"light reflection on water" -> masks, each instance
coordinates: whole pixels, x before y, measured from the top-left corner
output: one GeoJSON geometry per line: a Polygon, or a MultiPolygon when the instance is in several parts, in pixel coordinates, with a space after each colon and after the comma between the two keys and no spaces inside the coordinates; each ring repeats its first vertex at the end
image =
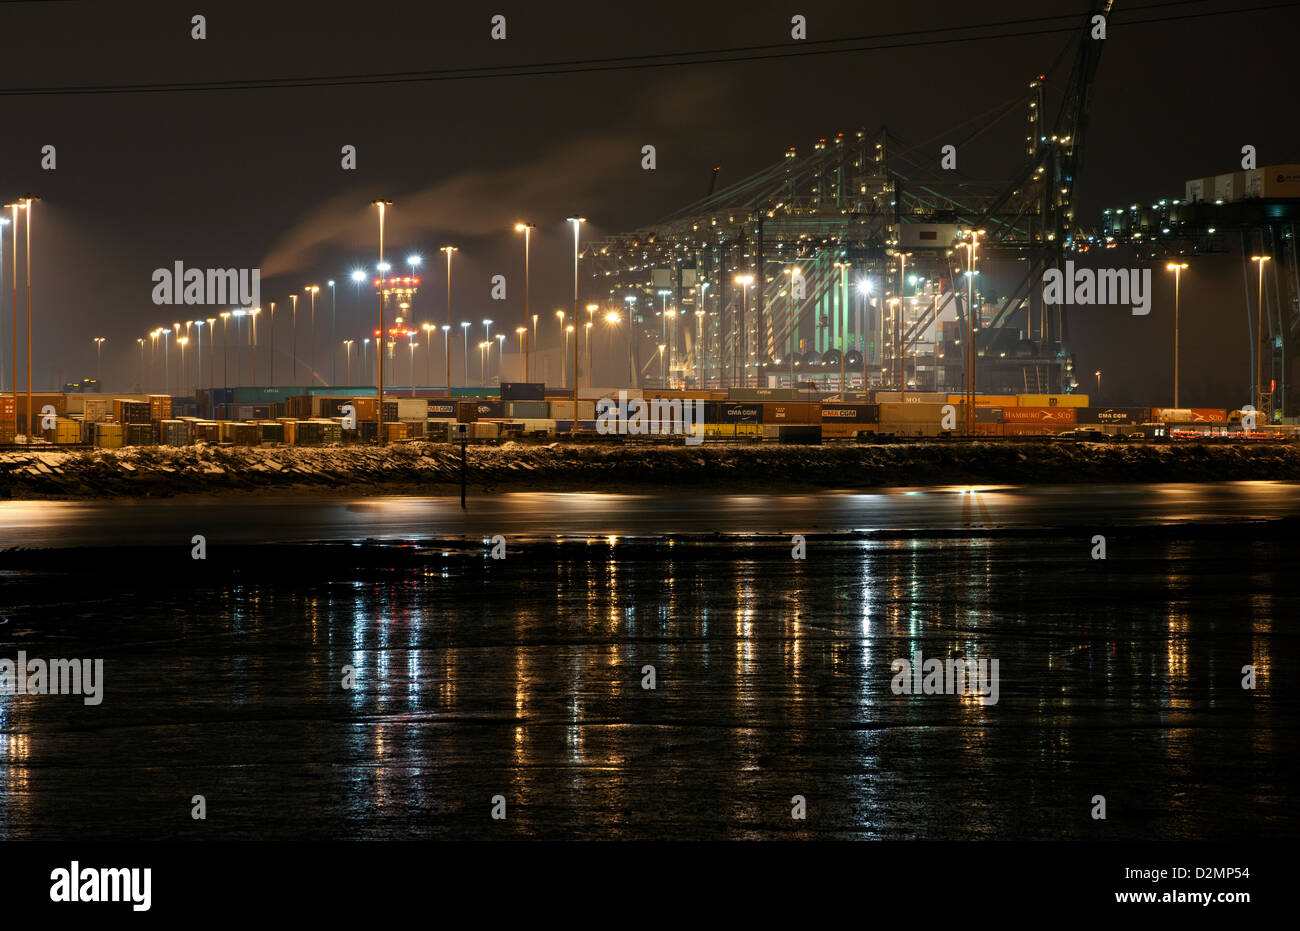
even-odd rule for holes
{"type": "Polygon", "coordinates": [[[71,696],[0,696],[0,837],[1233,837],[1294,834],[1297,819],[1286,785],[1298,762],[1295,741],[1298,687],[1274,672],[1300,659],[1289,625],[1300,607],[1296,541],[1112,539],[1107,561],[1090,560],[1088,537],[853,540],[809,540],[807,560],[791,560],[789,539],[640,546],[600,536],[594,544],[515,544],[499,562],[478,551],[429,547],[424,564],[374,570],[335,563],[315,572],[319,548],[306,548],[277,575],[217,563],[179,584],[161,575],[25,570],[6,575],[0,654],[104,656],[106,702],[91,710],[71,696]],[[987,707],[969,697],[893,695],[891,660],[917,652],[1000,659],[1000,703],[987,707]],[[187,817],[190,796],[203,793],[219,816],[197,824],[187,817]],[[1086,818],[1088,798],[1107,795],[1108,822],[1086,818]],[[1254,663],[1261,688],[1243,693],[1240,668],[1254,663]],[[789,819],[793,795],[808,799],[808,821],[789,819]],[[506,795],[509,819],[490,820],[491,798],[506,795]],[[646,665],[655,666],[656,689],[641,688],[646,665]],[[357,689],[341,687],[346,665],[356,670],[357,689]]]}

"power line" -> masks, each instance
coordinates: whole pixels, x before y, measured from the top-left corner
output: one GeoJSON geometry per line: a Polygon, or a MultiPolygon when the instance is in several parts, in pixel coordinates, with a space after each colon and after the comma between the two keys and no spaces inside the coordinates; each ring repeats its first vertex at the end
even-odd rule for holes
{"type": "MultiPolygon", "coordinates": [[[[1076,32],[1077,24],[984,35],[935,38],[933,33],[987,29],[1002,25],[1080,18],[1075,14],[1070,14],[896,33],[799,42],[797,49],[788,43],[595,59],[577,59],[512,66],[493,66],[416,71],[329,75],[294,78],[239,79],[220,81],[168,82],[148,84],[111,84],[0,89],[0,96],[33,96],[177,92],[358,86],[576,74],[694,65],[721,64],[872,51],[883,51],[1076,32]],[[914,35],[928,36],[912,41],[836,47],[807,48],[914,35]]],[[[1280,3],[1178,14],[1124,21],[1112,19],[1111,25],[1142,25],[1298,7],[1300,0],[1286,0],[1280,3]]],[[[1175,0],[1169,3],[1150,4],[1133,9],[1156,9],[1203,3],[1209,0],[1175,0]]]]}

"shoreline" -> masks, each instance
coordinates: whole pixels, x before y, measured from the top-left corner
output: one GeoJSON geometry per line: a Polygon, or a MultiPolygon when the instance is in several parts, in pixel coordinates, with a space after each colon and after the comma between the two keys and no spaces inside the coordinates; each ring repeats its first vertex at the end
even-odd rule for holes
{"type": "MultiPolygon", "coordinates": [[[[1267,481],[1300,481],[1300,446],[1279,444],[1188,444],[997,443],[951,440],[889,444],[785,445],[720,445],[508,444],[467,448],[468,487],[472,495],[514,491],[672,491],[677,493],[730,491],[788,493],[974,484],[991,485],[1267,481]]],[[[79,500],[197,496],[459,494],[460,450],[445,443],[408,443],[390,447],[143,447],[65,451],[54,448],[0,453],[0,500],[79,500]]]]}

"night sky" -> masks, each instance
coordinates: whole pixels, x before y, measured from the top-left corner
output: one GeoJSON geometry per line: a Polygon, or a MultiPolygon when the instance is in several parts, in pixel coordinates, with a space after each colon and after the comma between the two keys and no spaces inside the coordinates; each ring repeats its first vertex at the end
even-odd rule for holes
{"type": "MultiPolygon", "coordinates": [[[[351,269],[375,262],[377,195],[394,200],[386,239],[394,261],[414,251],[437,263],[443,242],[460,245],[454,271],[456,320],[521,314],[522,244],[513,222],[534,221],[533,310],[569,304],[572,236],[563,218],[581,212],[595,237],[646,225],[703,195],[715,163],[727,185],[779,159],[789,144],[808,149],[818,137],[886,125],[902,139],[921,142],[1023,93],[1028,80],[1057,62],[1070,33],[721,64],[396,84],[205,91],[34,95],[21,89],[362,74],[561,61],[788,42],[792,14],[807,16],[810,40],[924,30],[1085,10],[1085,3],[1039,2],[893,4],[795,3],[582,3],[512,4],[151,2],[0,3],[4,125],[0,162],[5,200],[30,191],[40,196],[33,228],[36,386],[94,374],[93,336],[105,336],[106,387],[124,391],[137,379],[136,336],[197,314],[196,309],[153,307],[151,272],[179,260],[196,267],[261,267],[263,306],[309,283],[339,282],[340,327],[355,320],[351,269]],[[488,300],[489,277],[498,272],[511,278],[507,310],[488,300]],[[358,171],[340,170],[340,146],[358,146],[358,171]],[[488,39],[493,13],[508,17],[508,40],[488,39]],[[40,170],[41,146],[57,146],[57,170],[40,170]],[[640,147],[658,149],[658,170],[640,170],[640,147]],[[207,40],[190,39],[192,14],[207,16],[207,40]]],[[[1076,215],[1082,225],[1099,225],[1103,208],[1182,195],[1185,179],[1238,169],[1242,144],[1256,145],[1261,166],[1300,161],[1292,60],[1300,7],[1110,29],[1097,80],[1076,215]]],[[[1226,256],[1194,264],[1183,280],[1183,404],[1221,406],[1246,401],[1248,342],[1240,259],[1226,256]]],[[[1154,310],[1147,318],[1109,307],[1071,317],[1071,343],[1081,374],[1102,368],[1107,403],[1170,401],[1173,277],[1159,270],[1154,310]]],[[[959,153],[961,174],[980,179],[1008,179],[1022,162],[1023,122],[1013,117],[959,153]]],[[[417,300],[416,320],[443,320],[443,278],[438,273],[417,300]]],[[[1142,18],[1257,5],[1213,0],[1133,13],[1142,18]]],[[[6,229],[4,297],[0,319],[7,385],[11,246],[6,229]]],[[[1065,84],[1067,55],[1048,86],[1065,84]]],[[[994,33],[1045,27],[1001,26],[994,33]]]]}

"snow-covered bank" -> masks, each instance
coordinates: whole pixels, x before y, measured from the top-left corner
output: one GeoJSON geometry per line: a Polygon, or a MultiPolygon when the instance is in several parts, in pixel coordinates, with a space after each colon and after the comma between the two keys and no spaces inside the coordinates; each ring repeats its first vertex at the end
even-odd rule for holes
{"type": "MultiPolygon", "coordinates": [[[[1260,480],[1300,480],[1300,447],[1276,445],[1106,445],[1079,443],[1005,444],[950,441],[888,445],[785,446],[771,445],[731,446],[517,445],[469,447],[467,480],[474,489],[612,489],[653,492],[670,488],[770,491],[963,483],[987,484],[1260,480]]],[[[353,493],[443,491],[459,484],[460,450],[442,443],[411,443],[383,449],[360,447],[141,447],[117,449],[0,453],[0,498],[154,496],[274,490],[341,490],[353,493]]]]}

